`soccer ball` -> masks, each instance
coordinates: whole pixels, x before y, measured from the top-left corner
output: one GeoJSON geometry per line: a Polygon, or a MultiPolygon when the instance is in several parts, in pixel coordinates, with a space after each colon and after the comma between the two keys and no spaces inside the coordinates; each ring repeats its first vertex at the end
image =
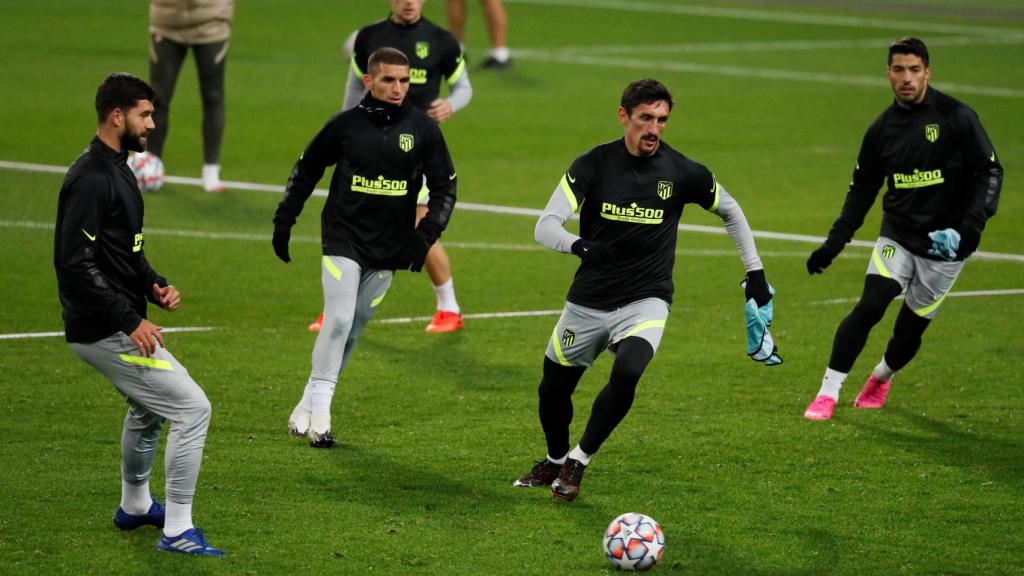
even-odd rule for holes
{"type": "Polygon", "coordinates": [[[650,517],[639,513],[627,513],[615,518],[609,525],[603,538],[603,550],[608,561],[616,570],[649,570],[660,560],[664,551],[665,538],[660,525],[650,517]]]}
{"type": "Polygon", "coordinates": [[[127,162],[135,177],[140,191],[151,192],[157,191],[163,183],[164,179],[164,165],[159,157],[149,152],[137,152],[132,155],[127,162]]]}

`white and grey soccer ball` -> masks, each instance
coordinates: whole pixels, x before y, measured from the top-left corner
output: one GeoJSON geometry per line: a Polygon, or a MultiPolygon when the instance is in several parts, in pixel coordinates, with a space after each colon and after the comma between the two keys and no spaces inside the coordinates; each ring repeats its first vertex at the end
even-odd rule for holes
{"type": "Polygon", "coordinates": [[[134,175],[137,183],[140,190],[146,192],[153,192],[158,190],[162,185],[164,181],[164,166],[160,158],[154,154],[147,152],[135,152],[128,160],[128,164],[134,175]]]}
{"type": "Polygon", "coordinates": [[[609,563],[617,570],[646,571],[653,567],[661,558],[664,552],[665,538],[660,525],[650,517],[639,513],[627,513],[619,516],[610,523],[605,533],[602,548],[609,563]]]}

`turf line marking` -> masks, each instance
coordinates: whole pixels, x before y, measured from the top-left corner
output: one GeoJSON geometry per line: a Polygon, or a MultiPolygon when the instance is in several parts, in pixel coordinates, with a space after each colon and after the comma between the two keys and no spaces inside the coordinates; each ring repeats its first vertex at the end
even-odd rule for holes
{"type": "MultiPolygon", "coordinates": [[[[1024,295],[1024,289],[1005,289],[1003,290],[965,291],[948,293],[947,297],[951,298],[997,296],[1020,295],[1024,295]]],[[[812,301],[807,304],[814,305],[827,305],[853,303],[857,302],[861,299],[859,298],[844,298],[812,301]]],[[[902,294],[896,298],[901,300],[905,297],[902,294]]]]}
{"type": "MultiPolygon", "coordinates": [[[[879,48],[887,48],[892,42],[892,38],[866,39],[767,41],[730,42],[634,44],[618,45],[572,46],[559,47],[558,51],[565,52],[596,54],[628,54],[632,53],[651,54],[760,52],[825,50],[829,49],[840,50],[856,48],[872,49],[879,48]]],[[[928,40],[928,46],[961,46],[1017,44],[1024,43],[1024,38],[961,36],[932,38],[928,40]]],[[[538,48],[534,49],[520,48],[513,51],[514,55],[551,52],[551,48],[538,48]]]]}
{"type": "Polygon", "coordinates": [[[883,19],[848,16],[769,11],[749,9],[669,4],[636,0],[506,0],[510,3],[613,10],[640,13],[651,13],[786,23],[890,30],[939,33],[966,34],[985,36],[1024,36],[1024,32],[1016,29],[907,20],[902,18],[883,19]]]}
{"type": "MultiPolygon", "coordinates": [[[[457,202],[456,209],[508,215],[518,215],[538,218],[543,211],[539,209],[499,206],[464,202],[457,202]]],[[[753,235],[759,239],[769,239],[816,244],[822,243],[826,238],[820,236],[753,230],[753,235]]],[[[0,169],[64,174],[66,168],[49,165],[15,162],[0,160],[0,169]]],[[[222,182],[226,187],[244,191],[283,193],[284,187],[254,183],[238,182],[222,182]]],[[[678,231],[726,235],[725,227],[688,224],[679,224],[678,231]]],[[[982,259],[1017,261],[1024,262],[1024,255],[978,251],[972,256],[982,259]]],[[[257,234],[204,232],[210,238],[266,240],[270,237],[257,234]]],[[[19,224],[20,221],[0,220],[0,227],[44,227],[53,228],[54,224],[33,223],[19,224]]],[[[164,180],[197,187],[202,185],[201,179],[169,176],[164,180]]],[[[850,246],[870,248],[874,246],[874,241],[852,240],[850,246]]],[[[310,237],[293,237],[302,241],[321,241],[310,237]]],[[[315,195],[326,196],[327,190],[316,189],[315,195]]],[[[162,230],[154,228],[146,231],[159,234],[162,230]]],[[[578,220],[578,214],[574,214],[573,218],[578,220]]]]}
{"type": "MultiPolygon", "coordinates": [[[[54,337],[64,337],[66,332],[59,331],[57,332],[44,332],[26,333],[0,334],[0,340],[9,340],[54,337]]],[[[160,333],[176,333],[199,332],[207,332],[217,329],[213,327],[170,327],[168,328],[161,328],[160,333]]]]}
{"type": "MultiPolygon", "coordinates": [[[[822,73],[793,70],[696,63],[692,62],[662,62],[647,60],[601,56],[592,56],[574,52],[552,51],[546,52],[540,51],[524,52],[514,54],[520,59],[554,63],[648,70],[656,69],[665,71],[745,78],[758,78],[770,80],[782,80],[875,87],[888,87],[885,76],[863,76],[822,73]]],[[[945,82],[931,82],[938,88],[946,92],[1012,98],[1024,98],[1024,90],[1001,87],[978,86],[945,82]]]]}
{"type": "MultiPolygon", "coordinates": [[[[556,316],[562,314],[562,309],[558,310],[542,310],[510,312],[482,313],[463,314],[463,319],[487,319],[510,318],[545,316],[556,316]]],[[[388,318],[370,321],[373,323],[380,324],[405,324],[432,320],[433,316],[418,316],[416,317],[410,317],[388,318]]]]}

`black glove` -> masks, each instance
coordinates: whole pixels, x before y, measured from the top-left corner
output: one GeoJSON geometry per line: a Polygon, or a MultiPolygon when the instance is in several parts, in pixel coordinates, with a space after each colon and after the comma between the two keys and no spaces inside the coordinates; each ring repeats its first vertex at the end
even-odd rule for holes
{"type": "Polygon", "coordinates": [[[806,266],[809,274],[820,274],[831,264],[834,259],[842,250],[845,243],[836,241],[830,236],[818,249],[811,253],[807,261],[806,266]]]}
{"type": "Polygon", "coordinates": [[[417,230],[410,239],[407,253],[410,262],[408,269],[413,272],[421,272],[431,245],[417,230]]]}
{"type": "Polygon", "coordinates": [[[290,233],[291,227],[283,225],[275,225],[272,241],[275,254],[285,263],[290,262],[289,247],[290,233]]]}
{"type": "Polygon", "coordinates": [[[747,300],[753,299],[759,308],[771,301],[772,297],[763,269],[749,271],[746,276],[746,283],[744,288],[745,298],[747,300]]]}
{"type": "Polygon", "coordinates": [[[609,243],[597,241],[589,241],[581,238],[573,243],[571,247],[572,253],[578,256],[582,261],[602,265],[610,264],[616,260],[614,249],[609,243]]]}
{"type": "Polygon", "coordinates": [[[974,230],[969,229],[959,230],[960,236],[960,241],[956,255],[957,259],[965,259],[976,251],[980,242],[980,233],[974,230]]]}

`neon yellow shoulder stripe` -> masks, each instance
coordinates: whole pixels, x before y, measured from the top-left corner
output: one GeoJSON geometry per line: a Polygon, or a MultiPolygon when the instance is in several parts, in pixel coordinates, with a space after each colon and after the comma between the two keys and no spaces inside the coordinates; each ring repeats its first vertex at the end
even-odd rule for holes
{"type": "Polygon", "coordinates": [[[714,200],[712,206],[707,210],[710,212],[715,212],[719,204],[721,187],[720,186],[716,179],[714,179],[714,188],[713,186],[714,200]]]}
{"type": "Polygon", "coordinates": [[[561,365],[566,366],[573,366],[566,358],[561,348],[560,340],[558,337],[557,328],[557,324],[553,331],[552,338],[552,344],[558,360],[561,365]]]}
{"type": "Polygon", "coordinates": [[[356,61],[354,53],[351,59],[351,64],[352,68],[358,76],[362,77],[365,73],[359,67],[356,61]]]}
{"type": "Polygon", "coordinates": [[[566,175],[563,175],[559,185],[566,196],[573,213],[577,212],[579,208],[578,202],[568,182],[566,175]]]}
{"type": "Polygon", "coordinates": [[[456,69],[448,76],[446,80],[449,86],[455,84],[459,79],[465,70],[465,62],[464,58],[460,55],[459,59],[459,63],[456,69]]]}
{"type": "Polygon", "coordinates": [[[172,371],[175,370],[169,361],[146,357],[129,355],[127,354],[120,354],[120,358],[124,363],[156,369],[172,371]]]}

